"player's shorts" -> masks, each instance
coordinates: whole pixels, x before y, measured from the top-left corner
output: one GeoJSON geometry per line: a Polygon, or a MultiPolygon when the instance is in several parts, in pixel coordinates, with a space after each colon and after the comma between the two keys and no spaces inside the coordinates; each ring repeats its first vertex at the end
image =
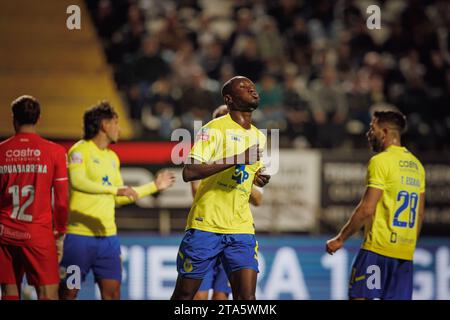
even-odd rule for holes
{"type": "Polygon", "coordinates": [[[233,272],[243,269],[252,269],[259,273],[257,256],[258,244],[254,234],[222,234],[203,231],[194,229],[187,230],[179,248],[177,259],[177,269],[180,276],[195,279],[203,279],[210,269],[216,265],[218,259],[220,259],[228,276],[233,272]]]}
{"type": "Polygon", "coordinates": [[[59,284],[59,275],[57,254],[55,240],[50,238],[47,243],[32,244],[28,245],[20,246],[0,244],[0,284],[20,284],[25,273],[29,285],[36,286],[59,284]]]}
{"type": "Polygon", "coordinates": [[[412,300],[413,278],[413,262],[408,260],[403,260],[384,256],[361,248],[354,261],[349,283],[349,299],[359,298],[391,300],[412,300]]]}
{"type": "Polygon", "coordinates": [[[67,234],[64,243],[63,256],[60,266],[66,269],[72,265],[79,267],[81,274],[81,281],[84,281],[88,272],[92,269],[96,281],[103,279],[112,279],[121,281],[121,272],[120,245],[118,236],[84,236],[71,234],[67,234]]]}
{"type": "Polygon", "coordinates": [[[231,287],[226,273],[224,269],[222,263],[219,262],[213,269],[209,270],[203,279],[201,285],[197,291],[208,291],[212,289],[216,292],[222,292],[228,295],[231,293],[231,287]]]}

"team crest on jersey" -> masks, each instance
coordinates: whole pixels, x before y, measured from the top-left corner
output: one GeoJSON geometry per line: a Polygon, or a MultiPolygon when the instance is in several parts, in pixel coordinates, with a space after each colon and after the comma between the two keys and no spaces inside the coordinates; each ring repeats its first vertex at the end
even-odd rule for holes
{"type": "Polygon", "coordinates": [[[209,129],[207,128],[201,128],[198,133],[196,139],[198,141],[209,141],[210,136],[209,135],[209,129]]]}
{"type": "Polygon", "coordinates": [[[245,169],[246,166],[241,164],[242,165],[236,165],[235,168],[234,174],[232,175],[232,179],[236,181],[237,184],[241,184],[249,178],[249,174],[245,169]]]}
{"type": "Polygon", "coordinates": [[[70,157],[70,164],[79,164],[83,163],[83,158],[81,153],[79,152],[73,152],[70,157]]]}
{"type": "Polygon", "coordinates": [[[110,186],[113,184],[109,181],[109,177],[108,175],[104,175],[106,176],[102,177],[102,184],[105,185],[110,186]]]}

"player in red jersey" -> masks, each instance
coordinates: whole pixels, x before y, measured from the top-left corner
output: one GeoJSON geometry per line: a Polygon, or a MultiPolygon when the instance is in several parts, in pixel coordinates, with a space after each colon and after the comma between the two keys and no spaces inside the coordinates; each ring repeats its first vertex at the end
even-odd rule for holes
{"type": "Polygon", "coordinates": [[[38,101],[30,96],[21,96],[12,102],[13,121],[16,134],[10,138],[0,143],[0,280],[2,299],[7,300],[18,300],[20,296],[20,287],[25,273],[29,284],[35,286],[39,299],[58,299],[59,270],[58,265],[57,244],[63,239],[66,228],[68,209],[68,187],[66,154],[63,147],[42,138],[36,132],[36,124],[40,117],[40,106],[38,101]],[[52,208],[52,189],[53,191],[53,211],[52,208]]]}

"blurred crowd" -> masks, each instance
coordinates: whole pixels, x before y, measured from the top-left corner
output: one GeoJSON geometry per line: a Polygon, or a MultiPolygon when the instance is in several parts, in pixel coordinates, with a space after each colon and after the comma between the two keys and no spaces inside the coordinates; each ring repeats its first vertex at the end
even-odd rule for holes
{"type": "Polygon", "coordinates": [[[450,1],[388,0],[382,1],[314,0],[88,0],[87,4],[104,47],[108,61],[113,67],[116,82],[128,103],[130,115],[141,138],[167,140],[175,128],[183,127],[193,130],[193,120],[210,121],[212,110],[224,102],[220,94],[221,85],[234,75],[244,75],[256,83],[261,99],[259,108],[254,115],[255,124],[260,128],[280,129],[280,145],[302,148],[363,148],[367,145],[364,134],[368,129],[371,112],[376,108],[398,108],[408,116],[409,126],[406,137],[409,146],[423,150],[450,150],[450,1]],[[369,30],[366,24],[368,16],[366,9],[371,4],[377,4],[381,9],[381,30],[369,30]]]}

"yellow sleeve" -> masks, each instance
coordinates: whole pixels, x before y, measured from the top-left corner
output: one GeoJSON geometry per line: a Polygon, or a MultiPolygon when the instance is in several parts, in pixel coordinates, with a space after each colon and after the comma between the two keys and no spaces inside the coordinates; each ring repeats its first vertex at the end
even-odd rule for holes
{"type": "Polygon", "coordinates": [[[366,181],[367,179],[367,187],[371,187],[383,190],[385,189],[386,183],[385,181],[386,173],[385,161],[376,156],[371,158],[368,165],[367,174],[366,181]]]}
{"type": "MultiPolygon", "coordinates": [[[[138,193],[139,198],[145,197],[155,193],[158,192],[158,189],[155,183],[156,182],[150,182],[150,183],[143,185],[135,187],[131,187],[138,193]]],[[[135,201],[133,201],[133,200],[128,197],[124,196],[116,196],[115,199],[115,204],[119,206],[129,204],[135,201]]]]}
{"type": "Polygon", "coordinates": [[[86,168],[87,163],[89,156],[88,152],[85,151],[84,148],[76,148],[69,151],[69,181],[71,188],[78,191],[86,193],[95,194],[107,194],[116,195],[118,187],[112,186],[105,186],[100,183],[97,183],[91,180],[87,177],[86,168]]]}
{"type": "MultiPolygon", "coordinates": [[[[136,187],[132,187],[138,194],[139,198],[145,197],[155,193],[159,191],[154,181],[149,183],[136,187]]],[[[116,171],[117,169],[116,176],[115,185],[118,186],[122,186],[124,185],[123,180],[121,176],[120,169],[120,161],[118,157],[114,153],[116,160],[116,171]]],[[[131,198],[124,196],[115,196],[115,203],[119,206],[129,204],[133,202],[134,202],[131,198]]]]}
{"type": "Polygon", "coordinates": [[[420,166],[420,193],[424,193],[425,192],[426,184],[426,175],[425,170],[423,166],[420,166]]]}
{"type": "Polygon", "coordinates": [[[188,157],[201,162],[206,163],[210,161],[214,156],[218,141],[217,129],[211,128],[204,126],[199,131],[196,137],[196,140],[190,152],[188,157]]]}

